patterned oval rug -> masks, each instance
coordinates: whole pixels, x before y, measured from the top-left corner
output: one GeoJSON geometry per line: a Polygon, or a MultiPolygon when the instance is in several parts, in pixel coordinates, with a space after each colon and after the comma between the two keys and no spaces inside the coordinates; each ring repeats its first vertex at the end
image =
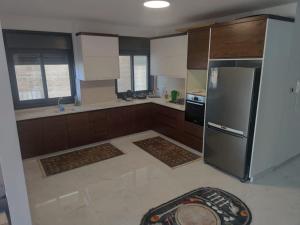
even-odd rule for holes
{"type": "Polygon", "coordinates": [[[168,202],[150,210],[143,218],[140,225],[250,225],[252,218],[251,213],[247,206],[237,197],[227,192],[216,188],[207,187],[194,190],[168,202]]]}

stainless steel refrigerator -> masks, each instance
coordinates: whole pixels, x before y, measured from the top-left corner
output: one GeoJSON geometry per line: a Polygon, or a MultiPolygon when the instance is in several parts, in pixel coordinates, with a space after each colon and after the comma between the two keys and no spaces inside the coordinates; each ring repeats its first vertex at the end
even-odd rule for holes
{"type": "Polygon", "coordinates": [[[254,128],[255,126],[255,117],[259,87],[259,83],[261,70],[261,61],[251,61],[243,60],[241,61],[219,61],[211,62],[209,71],[206,110],[205,127],[204,154],[204,158],[205,162],[217,168],[238,178],[242,181],[246,181],[249,176],[249,169],[250,163],[254,128]]]}

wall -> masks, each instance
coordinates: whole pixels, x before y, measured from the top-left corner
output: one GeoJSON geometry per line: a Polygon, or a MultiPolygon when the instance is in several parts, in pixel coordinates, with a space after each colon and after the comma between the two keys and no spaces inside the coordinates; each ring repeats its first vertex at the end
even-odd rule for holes
{"type": "Polygon", "coordinates": [[[255,132],[253,144],[251,176],[254,177],[268,169],[275,167],[282,163],[291,157],[291,155],[286,154],[286,146],[282,146],[286,141],[285,133],[289,133],[291,131],[283,129],[282,122],[283,115],[291,110],[290,108],[285,108],[285,101],[291,97],[289,90],[289,81],[287,83],[289,59],[291,51],[291,42],[294,24],[287,22],[275,20],[269,20],[268,22],[264,57],[263,64],[259,98],[255,132]]]}
{"type": "Polygon", "coordinates": [[[0,163],[2,167],[3,176],[9,208],[13,225],[31,225],[31,219],[28,202],[27,193],[19,145],[14,111],[10,86],[3,41],[2,32],[0,32],[0,106],[0,125],[0,163]]]}
{"type": "Polygon", "coordinates": [[[180,96],[183,97],[185,96],[185,79],[181,78],[176,78],[165,76],[157,76],[157,84],[158,92],[160,96],[164,96],[166,90],[167,91],[169,95],[169,97],[172,90],[176,90],[180,92],[180,96]]]}
{"type": "Polygon", "coordinates": [[[84,104],[95,104],[100,102],[104,102],[116,100],[118,98],[117,97],[115,93],[115,81],[113,80],[107,80],[103,81],[80,81],[81,97],[81,103],[84,104]]]}

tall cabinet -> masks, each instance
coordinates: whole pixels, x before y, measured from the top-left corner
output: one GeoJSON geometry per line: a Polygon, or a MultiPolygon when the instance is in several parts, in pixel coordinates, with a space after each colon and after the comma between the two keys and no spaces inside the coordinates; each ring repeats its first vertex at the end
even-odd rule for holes
{"type": "Polygon", "coordinates": [[[294,24],[292,19],[273,16],[262,16],[256,16],[213,25],[211,31],[210,61],[215,60],[226,60],[231,59],[238,60],[251,59],[260,60],[262,63],[262,67],[257,108],[250,169],[250,178],[254,178],[265,171],[277,166],[290,158],[285,152],[286,147],[281,143],[286,143],[285,137],[289,130],[282,129],[283,115],[294,109],[285,106],[285,99],[293,97],[290,89],[292,84],[288,82],[290,54],[292,46],[291,41],[294,24]]]}

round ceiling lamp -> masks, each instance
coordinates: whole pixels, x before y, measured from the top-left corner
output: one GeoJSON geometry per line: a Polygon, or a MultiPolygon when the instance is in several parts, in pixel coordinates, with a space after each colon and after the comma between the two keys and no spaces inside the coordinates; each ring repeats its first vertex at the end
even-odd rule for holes
{"type": "Polygon", "coordinates": [[[148,8],[154,8],[156,9],[169,7],[170,6],[170,2],[165,0],[148,0],[144,1],[144,6],[148,8]]]}

